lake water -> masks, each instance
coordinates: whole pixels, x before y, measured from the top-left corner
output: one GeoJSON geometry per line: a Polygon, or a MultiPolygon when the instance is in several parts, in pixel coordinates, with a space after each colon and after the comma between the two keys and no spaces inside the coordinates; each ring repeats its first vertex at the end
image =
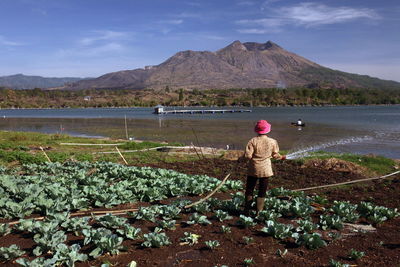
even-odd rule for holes
{"type": "Polygon", "coordinates": [[[75,109],[0,109],[0,130],[31,131],[50,133],[64,133],[79,136],[126,138],[125,127],[125,115],[126,117],[129,137],[142,140],[151,140],[175,142],[224,148],[228,146],[235,149],[243,149],[248,140],[254,136],[253,127],[256,121],[260,119],[268,120],[272,125],[270,136],[278,140],[280,148],[292,152],[303,150],[321,150],[337,152],[381,155],[400,159],[400,105],[392,106],[300,107],[279,107],[251,108],[252,112],[248,113],[157,115],[152,114],[153,108],[75,109]],[[295,122],[300,118],[306,123],[306,127],[301,128],[290,126],[290,122],[295,122]]]}

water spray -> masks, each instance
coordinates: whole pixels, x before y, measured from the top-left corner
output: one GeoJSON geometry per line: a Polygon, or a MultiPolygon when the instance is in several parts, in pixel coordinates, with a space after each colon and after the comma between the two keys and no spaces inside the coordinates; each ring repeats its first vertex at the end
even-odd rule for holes
{"type": "Polygon", "coordinates": [[[325,143],[319,144],[304,148],[294,152],[292,152],[286,155],[287,160],[288,159],[292,159],[301,158],[308,156],[310,152],[317,151],[322,149],[339,145],[344,145],[352,143],[358,143],[366,141],[371,140],[374,138],[370,136],[364,136],[362,137],[352,137],[338,140],[325,143]]]}

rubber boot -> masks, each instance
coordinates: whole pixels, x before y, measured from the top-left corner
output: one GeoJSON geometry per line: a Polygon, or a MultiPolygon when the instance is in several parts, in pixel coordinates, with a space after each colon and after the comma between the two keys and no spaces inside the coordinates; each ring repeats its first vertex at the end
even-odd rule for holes
{"type": "Polygon", "coordinates": [[[258,217],[259,212],[263,210],[264,208],[265,198],[260,198],[259,196],[256,200],[256,205],[257,213],[256,213],[258,217]]]}
{"type": "Polygon", "coordinates": [[[249,216],[251,207],[253,200],[253,196],[249,195],[246,195],[245,197],[245,201],[244,214],[245,216],[249,216]]]}

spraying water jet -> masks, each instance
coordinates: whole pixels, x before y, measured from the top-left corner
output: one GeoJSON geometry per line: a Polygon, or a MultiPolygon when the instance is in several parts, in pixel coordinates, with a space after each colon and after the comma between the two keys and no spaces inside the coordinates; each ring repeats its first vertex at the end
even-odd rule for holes
{"type": "Polygon", "coordinates": [[[300,149],[296,151],[287,154],[286,157],[288,159],[293,159],[302,158],[308,156],[310,152],[313,152],[318,151],[322,149],[339,145],[344,145],[352,143],[358,143],[366,141],[371,140],[374,138],[370,136],[364,136],[362,137],[353,137],[341,139],[334,141],[329,142],[315,145],[300,149]]]}

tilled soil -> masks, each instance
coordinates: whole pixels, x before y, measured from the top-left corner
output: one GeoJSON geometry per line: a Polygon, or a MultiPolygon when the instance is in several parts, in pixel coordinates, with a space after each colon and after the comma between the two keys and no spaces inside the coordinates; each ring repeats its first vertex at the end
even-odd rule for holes
{"type": "MultiPolygon", "coordinates": [[[[330,259],[358,266],[396,266],[400,264],[400,218],[393,219],[377,226],[374,232],[354,232],[347,229],[342,230],[340,238],[334,239],[324,235],[324,239],[328,242],[328,246],[315,250],[311,250],[296,245],[290,239],[283,243],[259,232],[261,225],[247,229],[241,228],[236,224],[237,216],[230,220],[221,222],[211,218],[212,225],[203,226],[199,225],[188,226],[184,222],[188,220],[188,214],[183,214],[182,219],[177,222],[176,230],[170,230],[166,232],[173,244],[160,248],[143,248],[140,241],[123,241],[126,251],[114,256],[106,255],[90,262],[76,264],[76,266],[99,266],[106,261],[115,266],[125,266],[132,261],[137,261],[138,267],[147,266],[245,266],[244,259],[254,258],[254,266],[328,266],[330,259]],[[184,232],[189,232],[201,235],[200,242],[192,246],[180,244],[180,238],[184,236],[184,232]],[[365,252],[365,256],[356,261],[348,259],[348,255],[351,249],[365,252]],[[208,240],[216,240],[220,241],[220,246],[213,250],[207,249],[204,242],[208,240]],[[221,225],[231,226],[232,231],[229,235],[221,232],[221,225]],[[254,242],[247,244],[243,241],[243,236],[253,237],[254,242]],[[284,252],[286,248],[288,252],[282,256],[278,255],[277,250],[284,252]]],[[[354,180],[364,178],[361,174],[347,171],[340,172],[312,166],[303,167],[300,163],[292,161],[274,162],[275,175],[270,182],[270,187],[284,187],[290,189],[297,189],[354,180]]],[[[400,208],[400,176],[398,175],[386,180],[377,180],[348,186],[310,191],[306,194],[316,194],[324,196],[330,200],[345,200],[355,203],[362,201],[369,201],[379,205],[394,208],[400,208]]],[[[230,179],[246,180],[246,163],[219,159],[204,159],[200,161],[168,163],[160,162],[151,166],[172,169],[189,174],[204,174],[222,179],[227,173],[231,173],[230,179]]],[[[15,243],[25,250],[32,251],[34,244],[31,236],[10,234],[0,239],[0,246],[8,246],[15,243]]],[[[143,233],[154,230],[155,224],[146,222],[132,222],[134,226],[142,228],[143,233]]],[[[230,193],[217,193],[215,197],[228,198],[230,193]]],[[[71,237],[68,241],[83,242],[82,237],[71,237]]],[[[15,262],[5,262],[2,266],[15,266],[15,262]]],[[[89,253],[93,247],[83,247],[84,252],[89,253]]],[[[313,216],[314,221],[320,215],[316,212],[313,216]]],[[[192,201],[201,197],[191,197],[192,201]]]]}

